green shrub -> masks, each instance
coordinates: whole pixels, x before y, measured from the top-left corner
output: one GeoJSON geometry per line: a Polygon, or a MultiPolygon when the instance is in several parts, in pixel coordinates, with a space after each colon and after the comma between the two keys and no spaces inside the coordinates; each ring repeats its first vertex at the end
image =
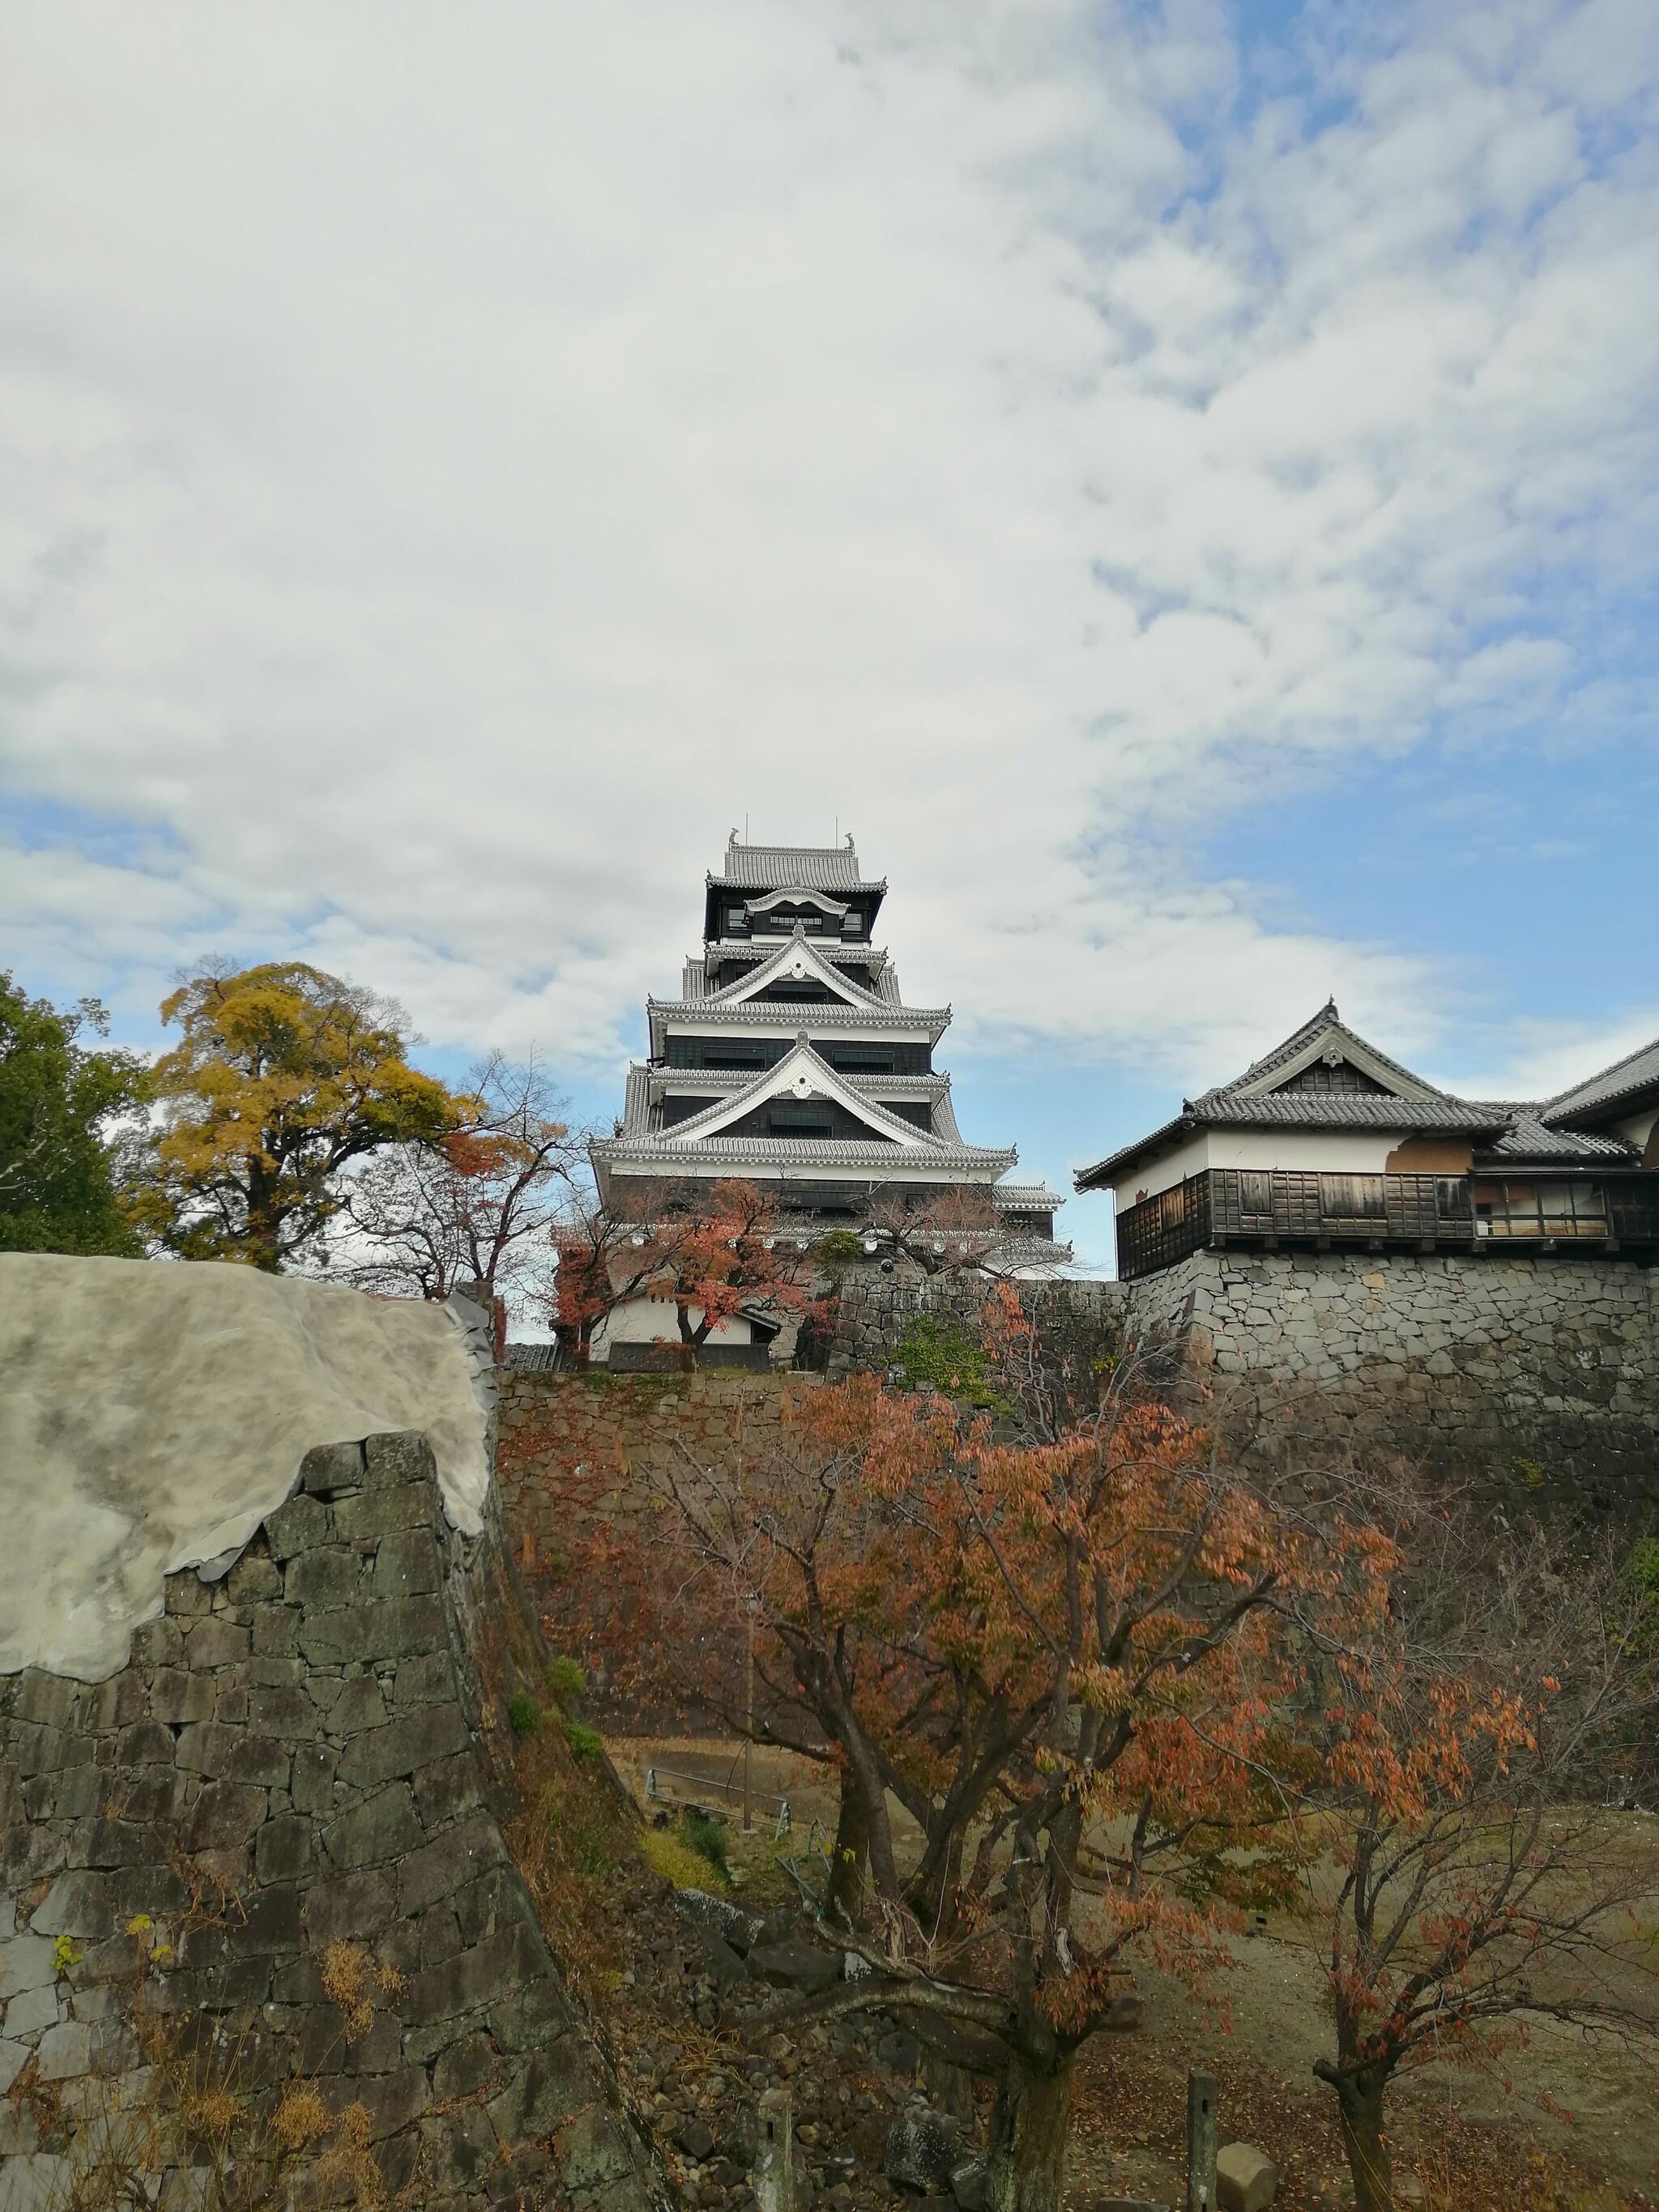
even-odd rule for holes
{"type": "Polygon", "coordinates": [[[896,1379],[902,1388],[933,1390],[953,1399],[965,1400],[975,1407],[1000,1412],[1010,1411],[1009,1401],[994,1389],[985,1352],[954,1322],[922,1313],[911,1319],[897,1341],[892,1359],[896,1379]]]}
{"type": "Polygon", "coordinates": [[[647,1829],[641,1838],[642,1850],[648,1864],[659,1874],[667,1878],[677,1889],[700,1889],[706,1887],[710,1872],[708,1863],[688,1845],[680,1834],[666,1830],[647,1829]]]}
{"type": "Polygon", "coordinates": [[[1647,1596],[1659,1601],[1659,1538],[1645,1537],[1638,1540],[1632,1548],[1626,1567],[1626,1572],[1633,1587],[1647,1596]]]}
{"type": "Polygon", "coordinates": [[[837,1229],[828,1231],[818,1240],[814,1248],[815,1257],[826,1267],[842,1267],[857,1262],[862,1255],[862,1243],[858,1234],[849,1230],[837,1229]]]}
{"type": "Polygon", "coordinates": [[[547,1678],[550,1687],[561,1699],[581,1696],[586,1686],[586,1677],[580,1665],[568,1655],[558,1655],[552,1659],[547,1669],[547,1678]]]}
{"type": "Polygon", "coordinates": [[[540,1709],[532,1697],[527,1692],[519,1692],[509,1698],[507,1705],[507,1714],[511,1727],[515,1735],[525,1736],[533,1733],[539,1725],[542,1717],[540,1709]]]}
{"type": "Polygon", "coordinates": [[[729,1880],[726,1839],[722,1827],[707,1814],[689,1812],[682,1817],[678,1832],[684,1844],[714,1869],[723,1882],[729,1880]]]}
{"type": "Polygon", "coordinates": [[[566,1737],[572,1756],[580,1762],[596,1763],[603,1754],[603,1739],[599,1730],[574,1718],[566,1723],[566,1737]]]}

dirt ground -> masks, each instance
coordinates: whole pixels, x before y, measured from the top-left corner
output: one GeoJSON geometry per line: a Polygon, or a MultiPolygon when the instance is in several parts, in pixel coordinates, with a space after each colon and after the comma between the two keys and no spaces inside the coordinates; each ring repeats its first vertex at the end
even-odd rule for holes
{"type": "MultiPolygon", "coordinates": [[[[1321,1927],[1283,1914],[1261,1934],[1230,1941],[1233,1968],[1213,1995],[1208,2017],[1180,1988],[1149,1972],[1139,1980],[1146,2017],[1139,2035],[1096,2040],[1083,2055],[1076,2093],[1070,2196],[1082,2208],[1110,2193],[1177,2200],[1184,2185],[1181,2158],[1187,2068],[1205,2067],[1218,2076],[1223,2140],[1248,2139],[1272,2155],[1284,2177],[1278,2203],[1291,2212],[1340,2205],[1345,2171],[1330,2094],[1310,2071],[1329,2036],[1318,1958],[1321,1927]]],[[[1655,2053],[1545,2022],[1485,2070],[1440,2067],[1401,2081],[1394,2097],[1395,2159],[1460,2212],[1513,2212],[1558,2203],[1643,2211],[1659,2206],[1659,2069],[1655,2053]]],[[[727,1812],[735,1841],[740,1838],[741,1751],[732,1743],[684,1738],[611,1741],[607,1748],[641,1801],[653,1766],[659,1799],[697,1797],[727,1812]]],[[[755,1855],[771,1850],[781,1800],[789,1802],[791,1845],[810,1854],[834,1826],[835,1791],[823,1770],[791,1754],[756,1750],[751,1758],[755,1855]]]]}

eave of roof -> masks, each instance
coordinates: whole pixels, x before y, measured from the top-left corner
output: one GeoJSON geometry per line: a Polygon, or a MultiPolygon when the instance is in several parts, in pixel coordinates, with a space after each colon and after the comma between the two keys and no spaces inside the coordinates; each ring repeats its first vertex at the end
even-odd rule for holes
{"type": "Polygon", "coordinates": [[[697,1023],[714,1028],[731,1023],[789,1030],[805,1027],[811,1030],[826,1026],[887,1030],[896,1028],[930,1031],[935,1040],[951,1023],[951,1008],[917,1008],[884,1000],[868,1006],[854,1006],[821,1001],[785,1001],[733,1004],[718,1000],[665,1001],[653,997],[647,1000],[647,1017],[655,1024],[672,1021],[678,1026],[697,1023]]]}
{"type": "Polygon", "coordinates": [[[1586,1119],[1602,1119],[1659,1097],[1659,1040],[1654,1040],[1546,1103],[1539,1110],[1545,1121],[1576,1123],[1586,1119]]]}
{"type": "Polygon", "coordinates": [[[692,1170],[701,1164],[749,1158],[765,1165],[799,1160],[802,1164],[917,1168],[996,1168],[1000,1173],[1018,1162],[1016,1148],[989,1148],[934,1142],[914,1146],[889,1143],[864,1144],[838,1139],[729,1139],[715,1137],[678,1146],[653,1133],[593,1139],[590,1150],[612,1169],[632,1159],[677,1163],[692,1170]]]}
{"type": "Polygon", "coordinates": [[[1079,1191],[1106,1187],[1127,1167],[1161,1154],[1203,1128],[1223,1127],[1310,1131],[1340,1130],[1405,1135],[1420,1129],[1474,1136],[1501,1133],[1506,1124],[1507,1109],[1452,1098],[1444,1094],[1418,1099],[1395,1098],[1386,1095],[1320,1092],[1273,1093],[1243,1098],[1213,1091],[1184,1105],[1182,1113],[1159,1128],[1074,1176],[1074,1188],[1079,1191]]]}

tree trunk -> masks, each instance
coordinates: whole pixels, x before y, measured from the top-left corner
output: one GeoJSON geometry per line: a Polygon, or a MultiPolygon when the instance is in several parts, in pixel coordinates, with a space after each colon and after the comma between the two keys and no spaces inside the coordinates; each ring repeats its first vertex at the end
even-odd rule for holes
{"type": "Polygon", "coordinates": [[[1338,2097],[1342,2138],[1355,2190],[1357,2212],[1395,2212],[1390,2158],[1383,2131],[1383,2102],[1387,2075],[1368,2069],[1356,2075],[1342,2075],[1334,2085],[1338,2097]]]}
{"type": "Polygon", "coordinates": [[[841,1912],[855,1926],[860,1923],[868,1857],[868,1832],[862,1797],[850,1767],[842,1766],[837,1826],[831,1856],[831,1865],[825,1901],[825,1913],[833,1922],[841,1912]]]}
{"type": "Polygon", "coordinates": [[[1017,2056],[1011,2057],[999,2087],[992,2119],[988,2160],[986,2212],[1061,2212],[1073,2060],[1068,2053],[1044,2067],[1032,2066],[1017,2056]]]}

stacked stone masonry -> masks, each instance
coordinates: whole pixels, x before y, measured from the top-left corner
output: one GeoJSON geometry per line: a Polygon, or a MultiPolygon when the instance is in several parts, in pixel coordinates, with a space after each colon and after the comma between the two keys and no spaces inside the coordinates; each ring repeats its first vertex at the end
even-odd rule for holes
{"type": "Polygon", "coordinates": [[[763,1455],[777,1438],[786,1396],[793,1389],[814,1387],[816,1378],[781,1370],[758,1375],[715,1371],[673,1377],[612,1374],[598,1368],[584,1375],[507,1371],[500,1377],[498,1482],[518,1571],[535,1585],[556,1571],[568,1509],[550,1477],[574,1469],[626,1469],[635,1475],[683,1474],[687,1463],[728,1465],[738,1453],[763,1455]]]}
{"type": "MultiPolygon", "coordinates": [[[[1043,1337],[1058,1330],[1117,1331],[1168,1365],[1161,1379],[1191,1413],[1220,1423],[1238,1450],[1264,1456],[1334,1446],[1414,1453],[1437,1466],[1462,1465],[1517,1474],[1523,1482],[1650,1514],[1659,1503],[1659,1272],[1601,1255],[1376,1257],[1346,1253],[1254,1254],[1208,1251],[1132,1284],[1078,1281],[1018,1286],[1043,1337]]],[[[987,1285],[962,1276],[917,1279],[881,1276],[851,1280],[842,1291],[829,1374],[887,1366],[913,1317],[924,1312],[971,1327],[987,1285]]]]}
{"type": "MultiPolygon", "coordinates": [[[[234,2088],[257,2120],[295,2081],[313,2083],[332,2114],[359,2106],[386,2191],[437,2212],[492,2205],[589,2205],[627,2212],[665,2201],[660,2170],[626,2121],[604,2052],[565,1987],[505,1844],[480,1672],[492,1621],[510,1598],[496,1522],[470,1543],[447,1528],[429,1448],[406,1433],[314,1450],[304,1460],[298,1489],[218,1582],[190,1571],[169,1577],[164,1614],[142,1627],[123,1670],[94,1685],[32,1671],[0,1680],[0,2194],[7,2212],[60,2203],[113,2106],[135,2113],[157,2094],[156,2052],[193,2053],[204,2080],[234,2052],[234,2088]],[[368,1969],[367,2015],[324,1986],[331,1955],[368,1969]]],[[[204,2203],[204,2170],[179,2164],[161,2180],[162,2212],[204,2203]]]]}

